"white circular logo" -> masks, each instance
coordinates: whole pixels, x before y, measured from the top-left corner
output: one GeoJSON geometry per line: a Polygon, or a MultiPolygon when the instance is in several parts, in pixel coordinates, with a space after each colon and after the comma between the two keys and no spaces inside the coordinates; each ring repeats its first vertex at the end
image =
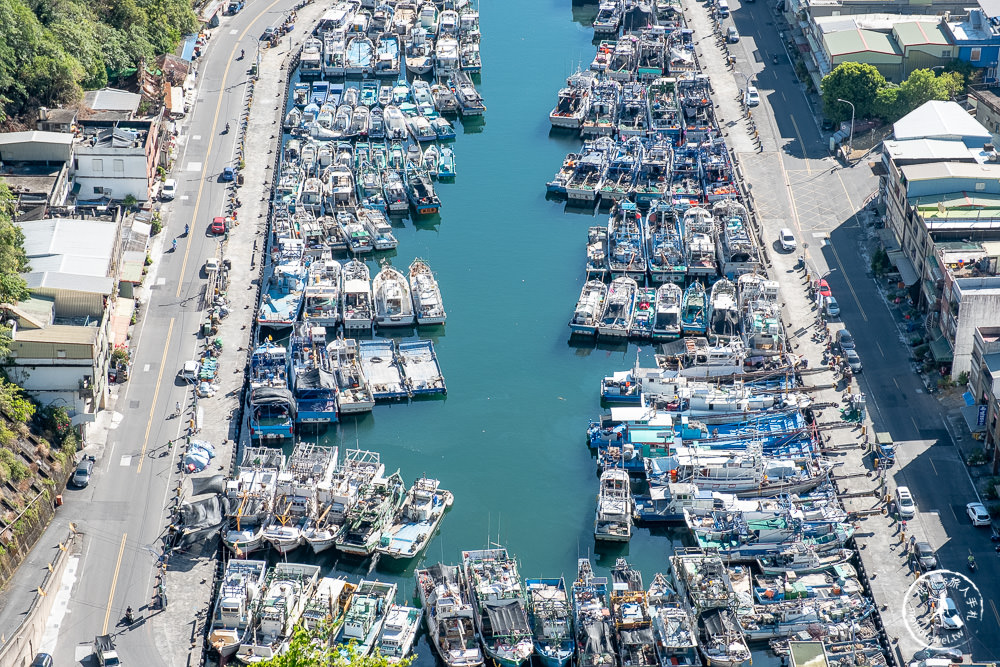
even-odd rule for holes
{"type": "Polygon", "coordinates": [[[939,569],[924,574],[911,584],[903,600],[901,614],[907,630],[911,637],[924,648],[958,648],[967,643],[978,631],[984,609],[982,595],[974,582],[963,574],[949,570],[939,569]]]}

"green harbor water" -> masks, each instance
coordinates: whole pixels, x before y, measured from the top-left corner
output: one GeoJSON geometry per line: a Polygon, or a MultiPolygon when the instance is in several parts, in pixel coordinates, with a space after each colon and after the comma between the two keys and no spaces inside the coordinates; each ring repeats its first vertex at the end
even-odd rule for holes
{"type": "MultiPolygon", "coordinates": [[[[575,577],[577,558],[591,555],[599,572],[606,572],[623,555],[651,581],[653,573],[666,570],[672,546],[682,544],[687,531],[637,528],[630,543],[619,547],[597,546],[592,534],[599,476],[585,439],[586,424],[601,413],[598,384],[603,375],[632,366],[636,357],[636,345],[599,346],[570,344],[567,324],[583,283],[587,226],[606,223],[607,214],[567,210],[562,202],[546,199],[545,184],[558,169],[565,154],[581,145],[575,134],[550,132],[548,114],[566,77],[579,66],[587,67],[594,54],[592,22],[598,5],[571,5],[569,0],[487,0],[480,5],[483,70],[479,87],[488,109],[483,120],[456,124],[457,180],[437,187],[442,203],[441,216],[395,223],[399,246],[392,264],[405,269],[415,256],[427,260],[439,280],[448,314],[447,326],[420,334],[433,340],[448,387],[447,398],[378,405],[370,416],[347,420],[319,437],[320,442],[379,451],[389,472],[399,467],[407,484],[423,474],[440,479],[456,498],[438,533],[418,559],[404,564],[383,559],[369,576],[368,563],[338,562],[334,553],[323,554],[322,562],[349,576],[367,576],[398,581],[401,601],[413,598],[413,568],[436,562],[459,563],[461,551],[499,543],[519,558],[522,577],[565,576],[568,583],[575,577]]],[[[418,646],[418,664],[431,665],[435,659],[424,634],[418,646]]],[[[639,359],[652,364],[652,346],[644,346],[639,359]]],[[[304,547],[289,558],[314,556],[304,547]]]]}

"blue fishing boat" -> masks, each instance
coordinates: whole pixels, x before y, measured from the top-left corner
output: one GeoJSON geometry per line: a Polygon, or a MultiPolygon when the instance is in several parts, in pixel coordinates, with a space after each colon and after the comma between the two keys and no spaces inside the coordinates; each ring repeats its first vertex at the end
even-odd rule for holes
{"type": "Polygon", "coordinates": [[[405,189],[410,203],[418,215],[429,215],[439,213],[441,203],[434,190],[430,177],[422,167],[408,164],[406,168],[406,174],[405,189]]]}
{"type": "Polygon", "coordinates": [[[455,139],[457,135],[454,127],[450,121],[442,116],[439,116],[430,120],[431,127],[435,131],[438,140],[443,141],[455,139]]]}
{"type": "Polygon", "coordinates": [[[683,284],[687,271],[682,228],[673,206],[669,201],[660,199],[652,202],[646,218],[646,238],[650,277],[653,284],[657,285],[668,282],[683,284]]]}
{"type": "Polygon", "coordinates": [[[702,335],[706,334],[708,302],[705,287],[700,281],[694,281],[685,289],[681,307],[681,326],[684,334],[697,334],[702,335]]]}
{"type": "Polygon", "coordinates": [[[298,319],[302,304],[307,275],[307,268],[302,257],[303,241],[296,239],[282,239],[278,259],[266,281],[257,318],[260,325],[276,329],[289,328],[298,319]]]}
{"type": "Polygon", "coordinates": [[[589,559],[578,559],[578,576],[572,585],[573,622],[576,641],[576,664],[580,667],[607,667],[617,663],[613,641],[613,632],[610,623],[610,611],[607,605],[608,581],[606,577],[595,577],[589,559]]]}
{"type": "Polygon", "coordinates": [[[361,83],[359,100],[360,104],[369,107],[373,107],[377,105],[378,97],[378,90],[379,86],[378,82],[371,80],[365,80],[361,83]]]}
{"type": "Polygon", "coordinates": [[[291,437],[294,433],[296,403],[288,383],[288,356],[286,348],[268,340],[254,349],[249,362],[250,383],[249,404],[249,420],[251,439],[291,437]]]}
{"type": "Polygon", "coordinates": [[[300,324],[290,339],[292,371],[291,375],[293,395],[297,403],[296,419],[297,423],[332,423],[338,421],[337,400],[337,379],[328,359],[327,352],[326,329],[322,327],[310,327],[300,324]]]}
{"type": "Polygon", "coordinates": [[[315,81],[312,85],[309,97],[309,102],[318,106],[322,106],[326,102],[330,88],[329,83],[322,81],[315,81]]]}
{"type": "Polygon", "coordinates": [[[397,36],[390,33],[386,33],[381,35],[378,39],[375,57],[375,65],[374,70],[375,76],[382,77],[398,77],[401,72],[401,56],[400,43],[397,36]]]}
{"type": "Polygon", "coordinates": [[[654,142],[648,142],[645,148],[633,191],[634,199],[639,206],[647,206],[658,199],[669,199],[671,174],[672,154],[671,142],[666,139],[661,139],[654,142]]]}
{"type": "Polygon", "coordinates": [[[571,608],[563,577],[544,579],[526,579],[529,621],[532,627],[535,652],[544,667],[562,667],[568,663],[574,654],[575,640],[572,625],[572,617],[571,608]]]}
{"type": "Polygon", "coordinates": [[[609,265],[612,276],[616,278],[625,276],[641,283],[646,280],[647,262],[643,238],[643,220],[634,203],[623,200],[609,218],[608,228],[609,246],[609,265]]]}
{"type": "Polygon", "coordinates": [[[453,149],[446,146],[440,149],[440,156],[438,160],[437,171],[437,177],[439,181],[454,180],[456,176],[456,163],[453,149]]]}

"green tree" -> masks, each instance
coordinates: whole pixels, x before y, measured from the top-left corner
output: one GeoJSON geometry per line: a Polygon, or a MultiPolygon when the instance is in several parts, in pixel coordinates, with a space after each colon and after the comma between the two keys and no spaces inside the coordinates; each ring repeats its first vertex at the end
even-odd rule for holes
{"type": "Polygon", "coordinates": [[[13,222],[14,200],[8,186],[0,181],[0,303],[14,303],[27,299],[29,292],[22,274],[31,269],[23,246],[24,240],[23,230],[13,222]]]}
{"type": "Polygon", "coordinates": [[[964,87],[965,77],[959,71],[943,72],[938,76],[930,69],[915,70],[898,86],[888,86],[880,90],[877,97],[878,115],[887,121],[894,122],[930,100],[949,100],[964,87]]]}
{"type": "Polygon", "coordinates": [[[837,122],[851,119],[851,106],[838,101],[838,99],[845,99],[855,105],[855,117],[860,120],[878,115],[876,99],[879,91],[887,86],[888,82],[874,66],[863,63],[847,62],[839,65],[821,80],[824,117],[837,122]]]}
{"type": "MultiPolygon", "coordinates": [[[[259,663],[260,667],[388,667],[389,663],[387,658],[381,654],[377,647],[372,655],[359,655],[353,642],[346,647],[332,646],[331,635],[336,630],[326,623],[322,623],[310,632],[300,625],[295,627],[288,651],[269,660],[259,663]]],[[[395,663],[401,667],[409,667],[413,660],[412,656],[395,663]]]]}

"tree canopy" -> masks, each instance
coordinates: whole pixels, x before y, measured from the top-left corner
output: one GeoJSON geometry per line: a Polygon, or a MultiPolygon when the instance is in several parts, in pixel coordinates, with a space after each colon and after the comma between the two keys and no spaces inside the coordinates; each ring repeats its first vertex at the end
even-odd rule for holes
{"type": "Polygon", "coordinates": [[[879,118],[889,122],[893,122],[930,100],[948,100],[964,87],[965,77],[960,71],[945,71],[937,75],[930,69],[916,69],[898,86],[887,81],[875,67],[869,64],[850,62],[839,65],[821,81],[825,117],[836,122],[851,120],[851,106],[838,100],[847,100],[855,105],[856,119],[879,118]]]}
{"type": "Polygon", "coordinates": [[[198,25],[189,0],[0,0],[0,68],[0,118],[23,113],[34,107],[76,102],[83,90],[102,87],[119,75],[133,70],[142,61],[151,62],[157,55],[174,51],[183,34],[194,32],[198,25]]]}
{"type": "MultiPolygon", "coordinates": [[[[359,655],[354,642],[346,646],[331,646],[330,636],[333,631],[329,625],[323,623],[313,630],[307,630],[301,625],[296,626],[288,649],[284,653],[264,662],[258,663],[260,667],[389,667],[388,659],[380,653],[377,646],[371,655],[359,655]]],[[[413,660],[412,656],[395,663],[399,667],[409,667],[413,660]]]]}

